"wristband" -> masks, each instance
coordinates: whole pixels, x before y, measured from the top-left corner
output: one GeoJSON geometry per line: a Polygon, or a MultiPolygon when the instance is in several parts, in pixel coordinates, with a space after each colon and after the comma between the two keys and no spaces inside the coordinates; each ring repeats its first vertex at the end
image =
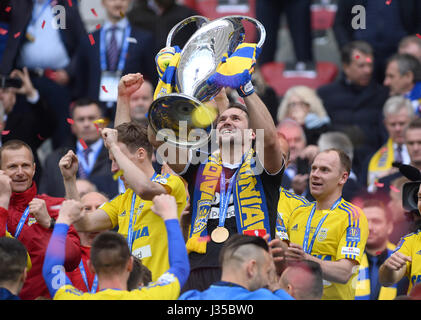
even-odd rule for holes
{"type": "Polygon", "coordinates": [[[50,223],[49,229],[54,229],[54,228],[56,221],[54,218],[51,218],[50,223]]]}
{"type": "Polygon", "coordinates": [[[248,96],[255,92],[254,87],[251,81],[249,81],[244,85],[237,89],[237,94],[238,92],[239,96],[243,98],[248,96]]]}

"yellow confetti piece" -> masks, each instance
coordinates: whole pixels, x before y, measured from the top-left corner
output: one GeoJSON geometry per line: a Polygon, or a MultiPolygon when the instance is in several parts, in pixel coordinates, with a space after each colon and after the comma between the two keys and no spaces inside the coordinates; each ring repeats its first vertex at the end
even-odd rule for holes
{"type": "Polygon", "coordinates": [[[106,123],[105,122],[105,120],[101,118],[102,119],[98,119],[94,121],[93,122],[93,123],[100,124],[106,123]]]}
{"type": "Polygon", "coordinates": [[[123,170],[120,170],[114,174],[113,177],[113,178],[115,181],[118,180],[119,177],[123,175],[124,171],[123,173],[123,170]]]}

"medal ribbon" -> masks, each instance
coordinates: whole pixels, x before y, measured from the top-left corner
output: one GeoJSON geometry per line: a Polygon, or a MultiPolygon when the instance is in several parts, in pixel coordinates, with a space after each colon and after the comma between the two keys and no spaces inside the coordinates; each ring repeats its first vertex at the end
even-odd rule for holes
{"type": "Polygon", "coordinates": [[[227,191],[225,193],[225,175],[224,168],[222,168],[220,180],[220,201],[219,218],[219,222],[218,227],[224,227],[228,206],[230,196],[232,192],[233,185],[240,168],[237,169],[234,174],[230,179],[227,191]]]}
{"type": "MultiPolygon", "coordinates": [[[[304,238],[303,242],[303,246],[304,252],[310,254],[312,250],[316,237],[321,228],[322,225],[326,219],[329,214],[328,212],[319,222],[313,235],[309,245],[308,244],[310,230],[311,226],[311,222],[313,218],[316,208],[316,202],[315,202],[311,210],[309,217],[307,221],[304,238]]],[[[334,210],[339,204],[343,197],[339,197],[335,202],[330,209],[330,211],[334,210]]]]}
{"type": "Polygon", "coordinates": [[[96,293],[98,285],[98,280],[97,275],[95,275],[91,290],[90,288],[89,290],[89,286],[86,272],[83,264],[83,260],[81,258],[81,261],[79,265],[79,267],[82,277],[87,289],[88,289],[88,292],[92,293],[96,293]]]}
{"type": "MultiPolygon", "coordinates": [[[[132,252],[133,238],[133,228],[136,222],[137,218],[137,216],[140,216],[141,212],[138,214],[136,216],[135,220],[133,221],[134,212],[136,196],[136,194],[133,190],[132,200],[131,201],[130,218],[129,223],[127,240],[130,252],[132,252]]],[[[153,181],[157,175],[155,171],[151,179],[149,180],[153,181]]]]}
{"type": "MultiPolygon", "coordinates": [[[[130,37],[131,30],[131,26],[129,24],[125,29],[125,30],[122,42],[122,47],[117,68],[118,71],[122,72],[124,68],[128,49],[129,43],[130,42],[126,39],[130,37]]],[[[107,70],[106,56],[106,52],[105,31],[103,27],[100,32],[100,62],[102,72],[107,70]]]]}
{"type": "Polygon", "coordinates": [[[23,226],[24,225],[29,214],[29,204],[26,209],[24,211],[21,217],[17,226],[16,231],[14,237],[15,238],[17,239],[19,236],[22,230],[23,226]]]}
{"type": "MultiPolygon", "coordinates": [[[[41,16],[45,10],[50,4],[53,1],[51,0],[47,1],[46,1],[41,8],[40,11],[34,14],[31,19],[29,25],[35,25],[36,22],[41,16]]],[[[35,6],[35,2],[34,0],[34,4],[35,6]]]]}

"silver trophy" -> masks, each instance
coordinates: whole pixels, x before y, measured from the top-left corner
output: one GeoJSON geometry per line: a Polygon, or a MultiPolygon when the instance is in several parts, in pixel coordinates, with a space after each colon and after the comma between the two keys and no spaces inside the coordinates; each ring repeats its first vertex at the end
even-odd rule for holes
{"type": "Polygon", "coordinates": [[[245,39],[245,31],[241,20],[246,20],[254,24],[259,32],[259,41],[256,46],[261,47],[265,40],[266,32],[262,24],[255,19],[246,16],[234,15],[216,19],[212,21],[202,16],[193,16],[185,19],[174,26],[167,36],[166,46],[170,48],[174,37],[182,28],[188,24],[195,22],[198,29],[187,42],[181,51],[180,58],[176,73],[176,80],[179,93],[171,93],[160,96],[151,104],[148,114],[149,123],[158,138],[178,146],[188,148],[201,146],[207,143],[214,128],[212,113],[206,111],[203,104],[218,94],[221,88],[206,83],[210,76],[214,74],[225,53],[234,51],[245,39]],[[198,121],[206,125],[202,126],[197,125],[198,121]]]}

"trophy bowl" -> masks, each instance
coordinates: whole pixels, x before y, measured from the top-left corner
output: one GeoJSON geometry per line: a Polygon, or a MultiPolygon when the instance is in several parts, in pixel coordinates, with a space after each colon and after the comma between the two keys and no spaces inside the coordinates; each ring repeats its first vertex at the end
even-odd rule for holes
{"type": "Polygon", "coordinates": [[[210,85],[207,81],[215,72],[223,57],[228,52],[232,53],[245,39],[245,31],[241,20],[246,20],[254,24],[259,32],[258,48],[263,45],[266,33],[262,24],[254,18],[236,15],[219,18],[211,21],[201,16],[193,16],[185,19],[174,26],[167,36],[166,47],[171,47],[171,43],[176,33],[189,23],[195,22],[199,28],[186,43],[181,51],[176,73],[176,88],[178,92],[160,95],[154,100],[149,109],[148,116],[149,124],[159,139],[184,148],[196,148],[207,144],[214,129],[214,123],[217,113],[206,103],[218,94],[222,89],[215,85],[210,85]]]}

